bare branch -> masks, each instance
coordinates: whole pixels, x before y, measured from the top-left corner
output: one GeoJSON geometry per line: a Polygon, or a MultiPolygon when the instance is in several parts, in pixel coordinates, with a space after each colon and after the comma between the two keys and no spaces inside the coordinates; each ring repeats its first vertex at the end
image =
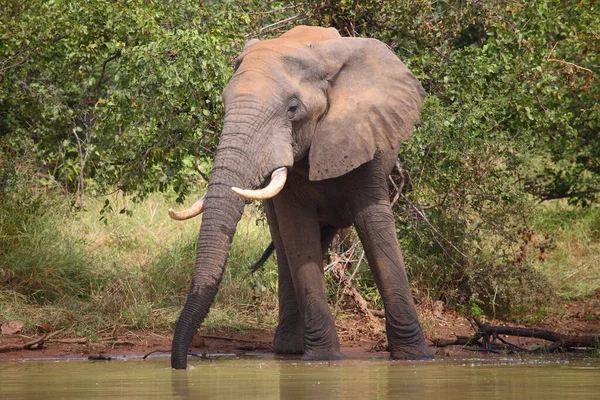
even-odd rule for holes
{"type": "Polygon", "coordinates": [[[4,74],[5,72],[9,70],[17,67],[23,64],[30,58],[33,53],[34,52],[31,52],[25,56],[22,60],[16,63],[0,69],[0,74],[4,74]]]}
{"type": "Polygon", "coordinates": [[[404,34],[414,40],[417,44],[422,45],[430,49],[440,56],[441,57],[445,59],[446,61],[453,62],[453,60],[441,51],[434,46],[431,45],[418,38],[418,37],[409,33],[404,32],[404,34]]]}
{"type": "Polygon", "coordinates": [[[305,4],[306,3],[296,3],[298,4],[294,4],[280,7],[272,10],[261,12],[252,12],[248,14],[254,15],[258,14],[262,15],[266,15],[278,12],[285,11],[285,10],[299,7],[305,4]]]}
{"type": "Polygon", "coordinates": [[[105,71],[106,73],[106,67],[108,63],[116,59],[120,56],[120,53],[116,53],[108,58],[103,62],[103,64],[100,76],[98,79],[95,90],[96,96],[97,97],[99,97],[99,94],[100,88],[104,81],[105,71]]]}
{"type": "MultiPolygon", "coordinates": [[[[415,205],[415,204],[400,192],[398,192],[399,195],[415,212],[429,227],[434,234],[433,238],[443,251],[456,265],[461,266],[450,254],[441,243],[437,240],[436,235],[439,237],[451,247],[459,254],[466,259],[469,258],[461,251],[448,239],[430,222],[427,216],[423,211],[423,207],[415,205]]],[[[396,160],[395,166],[402,177],[407,172],[399,165],[401,164],[396,160]]],[[[411,177],[407,173],[407,175],[410,181],[411,177]]]]}
{"type": "Polygon", "coordinates": [[[203,179],[207,184],[209,182],[209,178],[200,168],[198,164],[199,146],[194,146],[195,157],[194,158],[194,167],[195,169],[203,179]]]}
{"type": "Polygon", "coordinates": [[[549,59],[546,61],[550,62],[561,63],[561,64],[568,65],[575,68],[576,69],[585,71],[591,74],[594,72],[589,69],[584,67],[582,67],[573,63],[562,60],[556,59],[549,59]]]}
{"type": "MultiPolygon", "coordinates": [[[[0,74],[4,74],[8,70],[15,68],[21,65],[27,61],[32,55],[41,48],[38,46],[27,54],[22,60],[14,64],[7,67],[0,68],[0,74]]],[[[66,35],[57,35],[50,39],[44,39],[40,44],[47,40],[59,41],[66,37],[66,35]]],[[[31,48],[31,46],[27,46],[18,52],[15,56],[15,58],[22,54],[27,50],[31,48]]]]}
{"type": "Polygon", "coordinates": [[[449,245],[458,253],[465,258],[469,258],[462,252],[449,240],[431,223],[426,215],[423,211],[407,198],[401,194],[402,199],[410,205],[414,210],[429,227],[436,234],[441,238],[449,245]]]}
{"type": "Polygon", "coordinates": [[[89,134],[86,134],[86,143],[78,136],[76,127],[73,128],[73,133],[76,138],[78,147],[78,154],[80,162],[80,167],[78,183],[77,194],[78,199],[77,202],[77,207],[82,207],[84,199],[85,181],[85,173],[84,175],[85,168],[89,155],[89,146],[84,146],[84,144],[89,144],[91,137],[89,134]]]}
{"type": "Polygon", "coordinates": [[[261,34],[268,31],[273,30],[280,27],[281,26],[289,23],[297,19],[301,21],[305,19],[306,18],[302,13],[298,13],[298,14],[280,21],[271,24],[261,28],[258,32],[246,34],[245,37],[248,38],[258,37],[261,34]]]}

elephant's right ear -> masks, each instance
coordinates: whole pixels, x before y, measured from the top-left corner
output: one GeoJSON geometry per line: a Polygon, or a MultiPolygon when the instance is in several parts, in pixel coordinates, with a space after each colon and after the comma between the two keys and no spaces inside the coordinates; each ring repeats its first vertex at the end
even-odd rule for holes
{"type": "Polygon", "coordinates": [[[318,124],[309,153],[309,178],[314,181],[338,177],[373,159],[377,150],[385,151],[398,149],[401,142],[406,140],[412,135],[414,122],[418,122],[425,93],[420,83],[390,49],[383,43],[375,39],[352,38],[339,38],[316,43],[311,46],[324,58],[329,72],[328,111],[318,124]]]}

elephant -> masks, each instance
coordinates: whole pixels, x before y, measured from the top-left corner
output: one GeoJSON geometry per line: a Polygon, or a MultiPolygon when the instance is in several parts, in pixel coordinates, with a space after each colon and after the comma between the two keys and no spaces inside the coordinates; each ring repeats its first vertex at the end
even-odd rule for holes
{"type": "MultiPolygon", "coordinates": [[[[326,226],[321,229],[321,234],[322,250],[323,252],[322,257],[326,257],[325,256],[335,236],[339,230],[329,226],[326,226]]],[[[250,274],[252,274],[262,267],[275,250],[275,246],[272,241],[263,252],[259,259],[252,265],[249,269],[250,274]]],[[[342,231],[339,231],[340,235],[342,234],[342,231]]]]}
{"type": "Polygon", "coordinates": [[[335,360],[343,358],[334,321],[327,302],[321,253],[338,230],[354,225],[360,239],[385,308],[386,331],[391,359],[433,359],[422,332],[408,281],[391,208],[386,180],[396,161],[400,145],[410,137],[419,119],[425,92],[418,80],[385,44],[375,39],[343,37],[333,28],[298,26],[273,39],[248,41],[236,61],[234,73],[221,95],[225,111],[223,126],[206,194],[191,207],[182,211],[168,210],[172,218],[181,220],[202,214],[195,266],[190,289],[176,326],[172,344],[171,367],[185,370],[190,341],[209,311],[217,293],[234,233],[248,199],[262,200],[277,258],[279,317],[272,349],[279,354],[302,354],[302,360],[335,360]]]}

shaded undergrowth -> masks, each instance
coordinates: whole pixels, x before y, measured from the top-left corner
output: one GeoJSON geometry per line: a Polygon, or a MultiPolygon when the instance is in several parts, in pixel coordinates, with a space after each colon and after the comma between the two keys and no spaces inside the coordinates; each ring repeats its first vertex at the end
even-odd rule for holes
{"type": "MultiPolygon", "coordinates": [[[[168,196],[156,194],[141,201],[119,194],[99,199],[87,199],[85,209],[74,212],[63,194],[47,188],[40,189],[31,181],[26,162],[18,165],[4,165],[1,170],[0,201],[0,321],[19,320],[26,322],[26,330],[31,331],[48,324],[54,329],[66,328],[69,333],[94,337],[128,329],[155,330],[172,330],[187,294],[194,265],[199,219],[176,223],[168,218],[167,209],[176,201],[168,196]]],[[[403,241],[410,281],[417,301],[426,304],[440,298],[451,299],[450,304],[466,314],[497,316],[530,322],[556,309],[559,300],[585,300],[600,288],[600,207],[579,208],[555,201],[538,207],[521,239],[522,243],[503,259],[486,258],[486,249],[501,245],[502,237],[489,236],[462,270],[456,266],[436,266],[436,243],[403,241]]],[[[266,223],[255,208],[247,207],[246,213],[238,226],[217,300],[204,325],[210,330],[225,327],[240,330],[251,328],[273,328],[277,322],[277,274],[273,257],[254,275],[248,275],[248,267],[257,260],[270,241],[266,223]]],[[[340,258],[347,261],[346,275],[355,273],[354,284],[373,308],[382,308],[382,302],[365,260],[356,268],[362,250],[359,244],[353,249],[355,237],[340,245],[340,258]]],[[[337,279],[328,274],[327,282],[332,308],[337,311],[345,305],[337,279]]]]}
{"type": "MultiPolygon", "coordinates": [[[[125,329],[168,330],[173,328],[188,290],[194,265],[199,219],[183,222],[171,221],[166,212],[175,200],[156,194],[139,203],[122,194],[110,196],[108,208],[104,199],[87,199],[86,209],[72,212],[66,196],[47,190],[37,190],[19,169],[13,166],[2,170],[4,186],[0,196],[0,321],[19,320],[26,322],[26,330],[31,331],[48,323],[53,329],[66,328],[72,334],[95,336],[125,329]]],[[[276,300],[276,279],[274,269],[268,267],[251,277],[246,276],[248,267],[257,259],[270,240],[263,222],[259,221],[258,214],[248,207],[233,243],[220,292],[205,324],[209,328],[224,325],[237,329],[273,325],[276,300]]]]}

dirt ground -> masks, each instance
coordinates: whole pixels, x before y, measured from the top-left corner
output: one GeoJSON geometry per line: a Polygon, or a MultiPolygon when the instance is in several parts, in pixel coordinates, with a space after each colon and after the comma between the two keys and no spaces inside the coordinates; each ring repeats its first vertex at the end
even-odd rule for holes
{"type": "MultiPolygon", "coordinates": [[[[86,359],[119,358],[141,357],[152,352],[169,352],[172,338],[172,332],[142,332],[126,331],[116,337],[106,337],[98,342],[92,342],[84,338],[65,337],[58,334],[29,349],[19,349],[7,350],[8,347],[19,347],[43,337],[43,334],[28,336],[17,334],[0,338],[0,361],[8,360],[80,358],[86,359]]],[[[257,330],[241,332],[226,330],[208,332],[202,327],[193,339],[191,352],[201,355],[236,354],[268,354],[272,352],[273,331],[257,330]]],[[[336,323],[342,347],[342,352],[348,357],[386,358],[390,355],[385,350],[384,320],[380,317],[372,320],[356,315],[336,323]]],[[[442,340],[454,340],[458,336],[469,336],[475,333],[470,321],[453,310],[445,310],[434,305],[433,309],[420,309],[422,324],[428,340],[437,358],[444,357],[488,352],[462,346],[434,347],[432,342],[442,340]]],[[[535,327],[575,336],[600,335],[600,301],[596,303],[571,302],[564,304],[565,311],[560,318],[552,317],[539,323],[535,327]]],[[[520,337],[504,337],[509,342],[520,347],[531,348],[540,346],[545,341],[520,337]]],[[[493,320],[487,322],[493,325],[516,325],[493,320]]]]}

